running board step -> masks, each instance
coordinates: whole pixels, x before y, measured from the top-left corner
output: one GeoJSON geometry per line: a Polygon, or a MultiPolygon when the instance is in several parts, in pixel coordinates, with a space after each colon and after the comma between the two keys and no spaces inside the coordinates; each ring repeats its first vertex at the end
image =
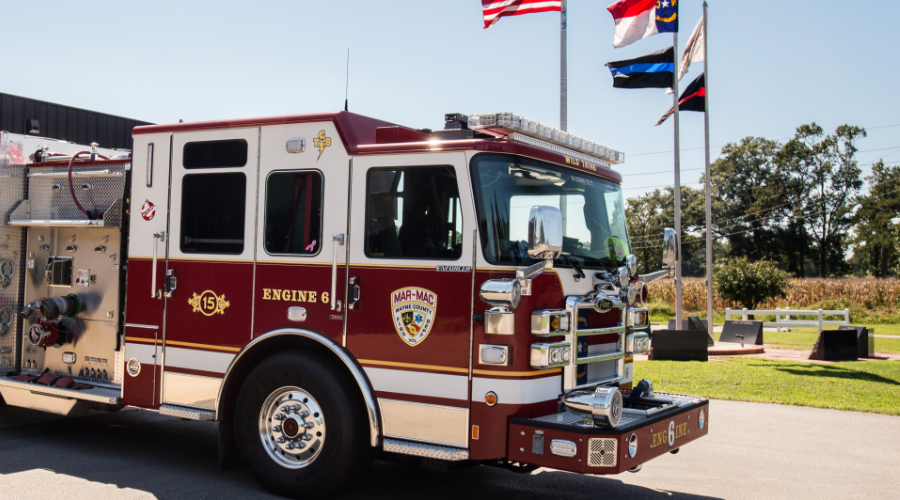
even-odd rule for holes
{"type": "Polygon", "coordinates": [[[0,395],[8,405],[21,407],[66,416],[71,416],[84,414],[97,404],[116,405],[121,405],[120,389],[116,388],[95,387],[91,389],[81,390],[74,390],[17,381],[12,378],[0,377],[0,395]]]}
{"type": "Polygon", "coordinates": [[[389,438],[384,438],[384,451],[394,453],[416,456],[447,461],[463,461],[469,459],[469,453],[466,449],[434,444],[416,442],[389,438]]]}
{"type": "Polygon", "coordinates": [[[175,405],[164,404],[160,408],[159,413],[162,415],[180,418],[188,420],[209,421],[215,420],[215,412],[211,410],[192,408],[175,405]]]}

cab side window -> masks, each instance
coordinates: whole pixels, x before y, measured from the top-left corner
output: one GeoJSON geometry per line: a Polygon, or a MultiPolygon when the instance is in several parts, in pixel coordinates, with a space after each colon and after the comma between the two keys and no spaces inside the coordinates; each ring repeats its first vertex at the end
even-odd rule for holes
{"type": "Polygon", "coordinates": [[[316,171],[297,171],[293,172],[272,172],[266,182],[264,245],[266,252],[270,254],[290,254],[311,256],[319,253],[322,239],[323,191],[322,173],[316,171]]]}
{"type": "Polygon", "coordinates": [[[457,260],[462,254],[462,214],[455,170],[450,166],[420,166],[370,170],[367,175],[366,198],[366,229],[365,254],[372,258],[398,258],[444,260],[457,260]]]}
{"type": "Polygon", "coordinates": [[[183,176],[181,208],[181,232],[180,248],[183,253],[228,254],[239,254],[243,253],[246,201],[246,176],[242,173],[220,173],[218,174],[192,174],[183,176]]]}

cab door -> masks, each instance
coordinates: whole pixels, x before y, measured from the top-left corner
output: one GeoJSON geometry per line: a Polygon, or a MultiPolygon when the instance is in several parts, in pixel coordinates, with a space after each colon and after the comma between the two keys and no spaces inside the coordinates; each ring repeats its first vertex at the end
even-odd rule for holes
{"type": "Polygon", "coordinates": [[[355,158],[352,167],[349,282],[347,305],[347,346],[363,366],[379,397],[386,437],[468,448],[470,348],[472,311],[474,210],[469,192],[465,159],[463,153],[434,153],[430,154],[355,158]]]}
{"type": "Polygon", "coordinates": [[[213,409],[222,379],[233,357],[251,339],[251,319],[253,292],[255,215],[258,168],[258,128],[175,133],[173,137],[168,246],[165,282],[165,313],[163,345],[163,403],[209,409],[213,409]]]}
{"type": "Polygon", "coordinates": [[[346,234],[349,160],[337,130],[332,122],[290,124],[261,128],[261,140],[256,281],[255,288],[254,337],[285,328],[299,328],[313,331],[327,336],[339,344],[343,344],[343,313],[337,306],[343,299],[346,265],[346,249],[333,235],[346,234]],[[313,141],[320,135],[329,139],[320,152],[313,141]],[[332,292],[332,273],[335,267],[334,288],[332,292]]]}

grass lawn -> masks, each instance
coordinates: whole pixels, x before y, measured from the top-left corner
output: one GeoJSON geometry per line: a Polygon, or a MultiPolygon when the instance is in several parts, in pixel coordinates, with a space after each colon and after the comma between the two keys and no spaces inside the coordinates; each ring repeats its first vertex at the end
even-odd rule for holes
{"type": "Polygon", "coordinates": [[[756,358],[730,358],[725,362],[693,362],[643,361],[635,363],[635,380],[646,378],[653,381],[655,390],[720,399],[783,404],[896,415],[900,415],[900,361],[870,361],[818,364],[756,358]]]}

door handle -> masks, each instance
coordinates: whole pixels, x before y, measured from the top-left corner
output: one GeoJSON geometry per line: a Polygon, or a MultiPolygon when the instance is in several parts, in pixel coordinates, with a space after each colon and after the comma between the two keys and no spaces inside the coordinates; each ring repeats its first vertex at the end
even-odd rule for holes
{"type": "Polygon", "coordinates": [[[344,243],[344,234],[342,233],[333,236],[333,252],[332,275],[330,302],[330,309],[333,311],[337,310],[337,305],[339,302],[335,300],[336,298],[337,272],[338,246],[342,246],[344,243]]]}
{"type": "Polygon", "coordinates": [[[350,298],[348,302],[348,310],[358,310],[358,303],[360,299],[360,277],[356,276],[357,277],[351,277],[349,281],[350,289],[350,298]]]}
{"type": "Polygon", "coordinates": [[[166,274],[165,293],[165,297],[170,298],[174,298],[177,285],[177,280],[176,273],[175,269],[168,269],[166,274]]]}
{"type": "Polygon", "coordinates": [[[162,299],[162,291],[157,289],[157,272],[158,250],[158,244],[165,241],[166,233],[164,232],[155,232],[153,235],[154,242],[153,243],[152,266],[151,275],[151,298],[162,299]]]}

